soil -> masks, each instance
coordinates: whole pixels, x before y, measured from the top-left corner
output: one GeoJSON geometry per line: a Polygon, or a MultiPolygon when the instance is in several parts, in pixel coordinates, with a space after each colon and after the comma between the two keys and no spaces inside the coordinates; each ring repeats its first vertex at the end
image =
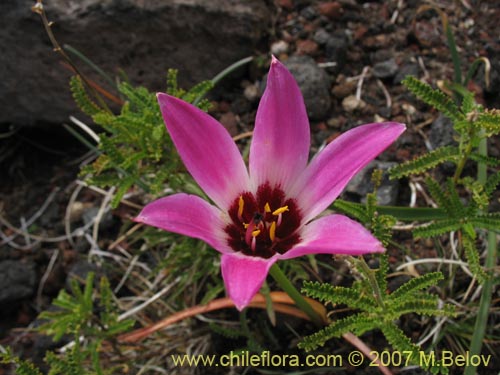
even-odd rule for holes
{"type": "MultiPolygon", "coordinates": [[[[413,74],[435,86],[453,79],[453,64],[440,17],[434,10],[422,8],[429,2],[407,0],[391,1],[330,1],[276,0],[272,8],[274,22],[269,29],[269,51],[259,51],[259,56],[268,63],[270,50],[284,63],[293,56],[310,56],[326,74],[328,107],[311,121],[312,151],[316,150],[342,132],[358,124],[387,120],[407,123],[408,131],[382,157],[383,161],[402,162],[426,151],[429,145],[453,143],[452,134],[439,130],[438,113],[412,97],[400,82],[406,74],[413,74]]],[[[0,173],[2,180],[0,187],[1,217],[0,262],[11,261],[31,271],[36,281],[30,285],[29,278],[9,279],[10,285],[0,285],[1,289],[28,287],[28,293],[8,296],[0,312],[0,345],[12,345],[22,354],[35,357],[36,335],[24,328],[32,326],[38,313],[49,306],[51,300],[65,284],[68,273],[88,250],[85,246],[65,240],[52,242],[39,241],[37,236],[50,237],[65,236],[64,220],[85,148],[56,123],[41,129],[25,128],[0,139],[0,173]],[[27,226],[34,238],[17,233],[31,217],[42,209],[41,216],[27,226]]],[[[486,88],[483,69],[481,67],[467,87],[476,93],[477,100],[489,108],[500,108],[500,8],[495,1],[449,0],[434,2],[446,14],[454,34],[464,72],[477,58],[486,57],[491,62],[490,85],[486,88]]],[[[235,135],[251,130],[267,66],[252,63],[239,85],[217,90],[212,113],[235,135]]],[[[83,190],[74,213],[82,222],[84,213],[97,208],[101,201],[101,194],[88,190],[83,190]]],[[[105,244],[113,242],[124,218],[117,209],[107,218],[106,231],[100,234],[105,244]]],[[[408,205],[409,188],[402,182],[396,194],[397,204],[408,205]]],[[[500,139],[492,139],[489,150],[492,157],[500,157],[500,139]]],[[[435,253],[430,242],[415,249],[423,256],[435,253]]],[[[492,344],[493,352],[500,356],[500,348],[492,344]]],[[[10,132],[10,127],[4,126],[3,134],[10,132]]],[[[401,240],[408,239],[408,234],[402,234],[401,240]]],[[[493,373],[498,373],[498,362],[493,373]]],[[[8,373],[0,368],[0,374],[8,373]]]]}

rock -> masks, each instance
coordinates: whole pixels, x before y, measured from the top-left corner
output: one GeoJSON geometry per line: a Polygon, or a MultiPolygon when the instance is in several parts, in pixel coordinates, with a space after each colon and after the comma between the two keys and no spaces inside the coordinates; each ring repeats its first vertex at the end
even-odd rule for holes
{"type": "Polygon", "coordinates": [[[327,17],[332,20],[339,19],[342,14],[342,6],[339,2],[335,1],[329,1],[331,2],[322,3],[318,5],[318,10],[320,14],[327,17]]]}
{"type": "Polygon", "coordinates": [[[297,53],[299,54],[314,55],[318,50],[318,45],[315,41],[308,39],[304,39],[306,40],[298,40],[296,43],[297,53]]]}
{"type": "Polygon", "coordinates": [[[260,96],[261,94],[259,86],[256,84],[251,84],[247,86],[246,86],[244,90],[244,96],[248,101],[253,102],[257,100],[260,96]]]}
{"type": "MultiPolygon", "coordinates": [[[[105,232],[112,229],[115,224],[114,218],[111,211],[107,210],[109,211],[104,212],[104,213],[100,219],[99,224],[99,231],[105,232]]],[[[85,225],[87,225],[94,221],[97,216],[99,212],[100,208],[95,206],[91,206],[84,211],[82,215],[82,219],[85,225]]]]}
{"type": "Polygon", "coordinates": [[[396,180],[390,180],[387,171],[390,168],[398,164],[397,163],[391,162],[385,162],[374,160],[357,174],[353,178],[346,187],[345,191],[351,193],[361,196],[363,202],[366,194],[372,192],[374,187],[371,181],[372,174],[375,169],[379,169],[383,171],[382,181],[381,184],[377,190],[377,204],[382,205],[396,205],[399,189],[399,182],[396,180]]]}
{"type": "Polygon", "coordinates": [[[418,77],[419,73],[419,68],[418,64],[414,63],[409,63],[401,66],[396,74],[393,79],[393,84],[401,84],[401,81],[406,78],[406,76],[410,75],[413,76],[418,77]]]}
{"type": "Polygon", "coordinates": [[[236,136],[238,133],[238,120],[236,116],[233,112],[228,112],[223,114],[222,114],[219,120],[220,123],[224,126],[231,136],[236,136]]]}
{"type": "Polygon", "coordinates": [[[68,273],[66,280],[66,287],[69,291],[71,287],[71,280],[74,279],[82,283],[85,281],[89,273],[92,272],[94,273],[94,283],[99,281],[100,278],[104,275],[103,271],[94,264],[90,263],[83,259],[81,259],[74,263],[71,267],[68,273]]]}
{"type": "Polygon", "coordinates": [[[287,53],[289,48],[289,44],[285,41],[284,40],[280,40],[276,42],[275,42],[271,45],[270,50],[271,54],[278,56],[284,53],[287,53]]]}
{"type": "Polygon", "coordinates": [[[31,263],[26,263],[15,260],[5,260],[0,263],[0,305],[11,303],[11,302],[24,299],[29,297],[34,293],[36,280],[35,264],[31,263]]]}
{"type": "Polygon", "coordinates": [[[330,84],[327,74],[317,66],[316,62],[310,56],[291,56],[285,63],[285,64],[297,81],[303,95],[307,111],[311,120],[322,120],[328,117],[328,112],[331,102],[329,91],[330,84]]]}
{"type": "Polygon", "coordinates": [[[307,6],[301,10],[300,15],[301,16],[307,20],[311,21],[317,18],[318,14],[317,10],[312,6],[307,6]]]}
{"type": "Polygon", "coordinates": [[[326,43],[325,48],[325,55],[328,61],[333,61],[337,63],[336,68],[337,72],[341,71],[345,65],[347,56],[348,42],[346,36],[340,33],[334,33],[326,43]]]}
{"type": "MultiPolygon", "coordinates": [[[[189,87],[203,80],[210,79],[233,62],[252,54],[267,34],[270,13],[265,0],[182,0],[160,1],[128,0],[121,1],[83,0],[53,0],[44,2],[49,20],[54,21],[53,31],[61,45],[67,44],[78,50],[111,76],[117,76],[119,68],[123,69],[133,84],[146,86],[153,91],[165,91],[165,76],[168,68],[178,68],[181,87],[189,87]]],[[[63,65],[60,56],[54,52],[38,15],[29,11],[35,0],[2,0],[0,7],[4,26],[0,31],[0,109],[0,123],[26,124],[45,123],[58,123],[67,121],[68,115],[79,112],[71,97],[67,79],[73,74],[63,65]]],[[[105,82],[77,58],[73,60],[95,81],[105,86],[105,82]]]]}
{"type": "Polygon", "coordinates": [[[391,59],[381,62],[378,63],[373,66],[373,72],[374,76],[381,79],[385,79],[390,78],[395,76],[395,75],[398,71],[399,67],[394,58],[391,58],[391,59]]]}
{"type": "Polygon", "coordinates": [[[313,39],[317,44],[321,45],[325,45],[331,37],[331,34],[327,32],[324,28],[318,28],[314,34],[313,39]]]}
{"type": "Polygon", "coordinates": [[[342,99],[350,95],[356,91],[357,82],[353,80],[352,81],[348,81],[344,79],[336,84],[332,90],[332,94],[338,99],[342,99]]]}
{"type": "Polygon", "coordinates": [[[455,133],[452,122],[449,118],[441,114],[434,120],[434,121],[431,125],[429,136],[429,141],[433,149],[444,146],[456,145],[456,141],[454,139],[455,133]]]}
{"type": "Polygon", "coordinates": [[[362,109],[366,107],[366,103],[361,99],[358,100],[355,95],[349,95],[343,99],[342,104],[343,109],[347,112],[352,112],[358,109],[362,109]]]}

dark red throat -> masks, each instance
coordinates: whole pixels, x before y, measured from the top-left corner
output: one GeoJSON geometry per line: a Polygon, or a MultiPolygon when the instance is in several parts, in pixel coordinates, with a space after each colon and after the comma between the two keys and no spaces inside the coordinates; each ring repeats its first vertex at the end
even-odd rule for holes
{"type": "Polygon", "coordinates": [[[259,187],[256,195],[246,192],[235,198],[228,212],[233,223],[226,226],[225,231],[228,235],[228,244],[236,251],[246,255],[264,258],[269,258],[277,253],[284,254],[301,240],[297,231],[301,224],[302,216],[295,199],[287,198],[281,188],[277,187],[272,188],[267,182],[259,187]]]}

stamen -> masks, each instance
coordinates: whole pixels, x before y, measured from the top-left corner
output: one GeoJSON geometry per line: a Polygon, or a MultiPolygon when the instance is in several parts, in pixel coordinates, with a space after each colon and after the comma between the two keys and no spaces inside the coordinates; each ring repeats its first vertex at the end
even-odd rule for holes
{"type": "Polygon", "coordinates": [[[277,221],[277,226],[279,226],[281,224],[282,220],[282,214],[287,211],[289,211],[289,210],[288,206],[284,206],[275,210],[272,214],[276,216],[278,216],[277,221]]]}
{"type": "Polygon", "coordinates": [[[272,212],[272,215],[277,216],[281,214],[286,211],[290,211],[289,210],[288,206],[285,206],[281,207],[272,212]]]}
{"type": "Polygon", "coordinates": [[[238,218],[241,222],[242,219],[242,216],[244,208],[244,201],[242,196],[239,197],[238,206],[238,218]]]}
{"type": "Polygon", "coordinates": [[[256,237],[252,237],[251,248],[252,251],[255,252],[256,244],[256,237]]]}
{"type": "Polygon", "coordinates": [[[276,223],[277,222],[273,221],[270,226],[269,231],[269,236],[272,242],[274,242],[275,238],[276,224],[276,223]]]}
{"type": "Polygon", "coordinates": [[[255,226],[254,222],[250,222],[247,226],[246,229],[245,238],[245,242],[249,245],[253,242],[252,237],[255,239],[255,237],[251,235],[254,232],[255,226]]]}
{"type": "Polygon", "coordinates": [[[257,237],[261,232],[261,230],[259,229],[255,229],[257,230],[252,231],[251,235],[254,237],[257,237]]]}
{"type": "Polygon", "coordinates": [[[269,203],[266,203],[264,207],[265,212],[267,213],[271,212],[271,209],[269,203]]]}

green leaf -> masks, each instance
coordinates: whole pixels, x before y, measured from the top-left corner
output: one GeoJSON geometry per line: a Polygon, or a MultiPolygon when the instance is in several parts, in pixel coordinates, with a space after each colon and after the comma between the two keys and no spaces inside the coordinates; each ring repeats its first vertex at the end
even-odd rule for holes
{"type": "Polygon", "coordinates": [[[373,299],[362,295],[357,291],[351,288],[347,288],[339,286],[334,286],[324,283],[304,281],[302,292],[308,296],[319,300],[322,302],[329,302],[333,304],[343,303],[350,307],[369,311],[374,309],[377,305],[373,299]]]}
{"type": "Polygon", "coordinates": [[[414,174],[420,174],[445,162],[452,162],[456,163],[460,155],[458,148],[450,146],[438,148],[412,160],[396,166],[389,170],[390,179],[400,178],[414,174]]]}
{"type": "Polygon", "coordinates": [[[398,299],[405,298],[411,298],[410,295],[417,291],[420,291],[435,285],[444,278],[441,272],[431,272],[426,274],[410,280],[391,293],[389,297],[393,301],[398,299]]]}
{"type": "Polygon", "coordinates": [[[435,108],[454,121],[464,119],[465,116],[461,113],[454,101],[441,91],[433,89],[432,87],[412,76],[407,76],[402,82],[410,91],[420,99],[435,108]]]}
{"type": "Polygon", "coordinates": [[[309,336],[306,336],[297,346],[307,351],[313,350],[320,346],[323,346],[326,341],[335,337],[339,337],[343,334],[354,330],[358,326],[365,331],[372,329],[377,325],[377,319],[368,317],[364,314],[359,314],[340,319],[321,330],[309,336]]]}
{"type": "Polygon", "coordinates": [[[427,225],[418,227],[413,230],[413,234],[415,238],[420,238],[433,237],[437,236],[453,231],[455,231],[462,227],[462,224],[455,219],[449,219],[445,220],[441,220],[427,225]]]}

